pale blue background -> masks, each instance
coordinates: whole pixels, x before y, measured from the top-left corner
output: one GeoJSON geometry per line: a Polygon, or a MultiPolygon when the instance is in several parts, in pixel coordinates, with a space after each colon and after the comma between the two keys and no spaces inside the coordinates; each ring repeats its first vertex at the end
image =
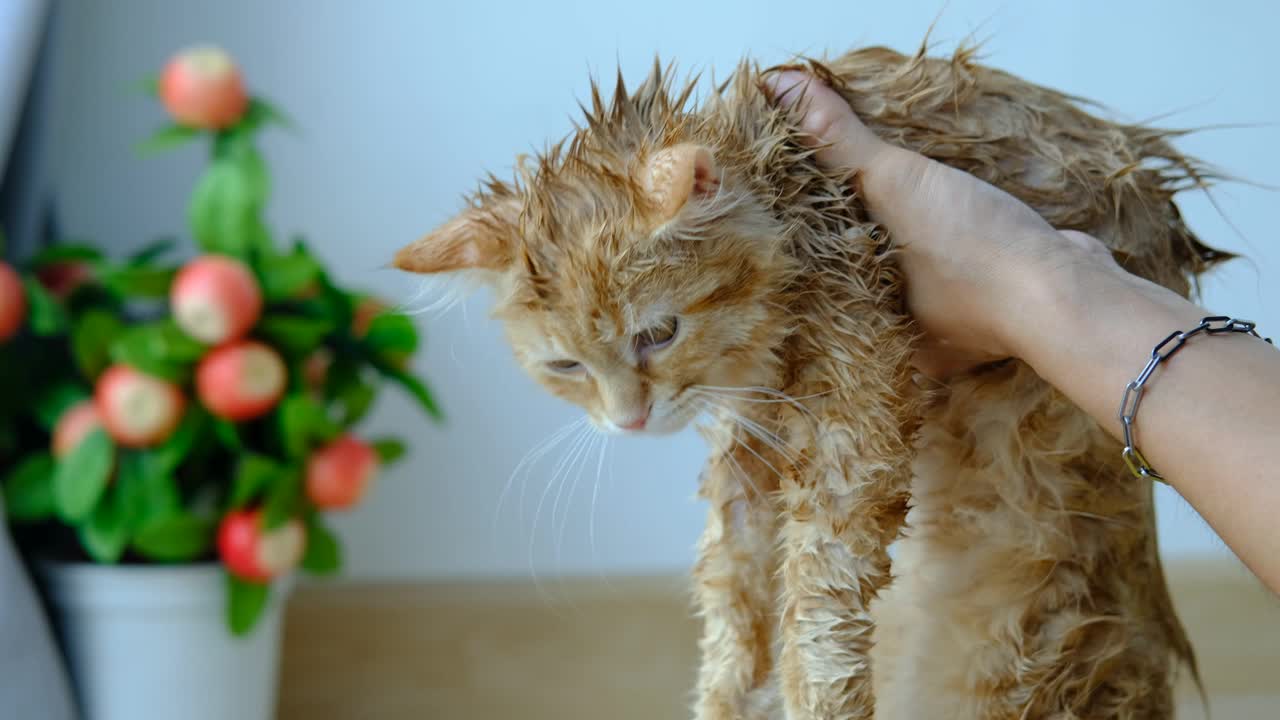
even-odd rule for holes
{"type": "MultiPolygon", "coordinates": [[[[265,144],[276,182],[271,215],[280,232],[306,231],[343,280],[407,300],[417,284],[380,266],[402,245],[445,219],[484,170],[507,171],[514,157],[566,132],[592,71],[610,79],[618,63],[632,80],[642,77],[656,52],[689,70],[715,68],[722,74],[748,53],[764,62],[869,43],[913,50],[934,18],[942,52],[970,33],[984,39],[987,61],[1030,79],[1100,101],[1119,117],[1136,120],[1172,113],[1164,122],[1180,126],[1254,122],[1258,127],[1215,130],[1191,136],[1179,146],[1255,182],[1280,186],[1276,37],[1280,4],[1265,2],[919,2],[807,2],[801,12],[791,3],[646,1],[605,6],[600,2],[470,3],[226,0],[214,3],[130,0],[68,3],[57,73],[55,123],[49,132],[59,203],[68,230],[126,250],[162,233],[183,230],[183,204],[198,168],[197,149],[142,162],[130,147],[162,121],[158,107],[126,92],[136,79],[158,68],[172,50],[195,41],[220,42],[241,60],[250,81],[300,120],[301,134],[272,133],[265,144]]],[[[403,431],[416,441],[409,462],[386,474],[367,503],[340,520],[353,578],[536,573],[551,589],[562,574],[681,570],[689,565],[704,510],[693,498],[702,446],[692,435],[664,441],[613,441],[610,455],[616,478],[602,484],[595,504],[594,543],[589,542],[592,462],[567,509],[563,498],[551,530],[549,497],[534,541],[527,523],[553,465],[544,461],[532,474],[522,528],[514,497],[497,513],[498,493],[524,452],[576,413],[539,392],[515,367],[481,295],[442,317],[422,320],[429,348],[420,360],[451,417],[447,428],[430,427],[399,397],[386,397],[372,421],[375,431],[403,431]]],[[[1245,240],[1198,194],[1181,199],[1190,224],[1214,245],[1247,251],[1254,263],[1238,262],[1209,282],[1209,308],[1254,319],[1280,335],[1280,253],[1275,246],[1275,194],[1245,184],[1220,188],[1216,197],[1245,240]]],[[[1222,545],[1183,501],[1162,490],[1159,519],[1166,553],[1226,553],[1222,545]]],[[[1231,377],[1223,389],[1248,392],[1248,383],[1231,377]]]]}

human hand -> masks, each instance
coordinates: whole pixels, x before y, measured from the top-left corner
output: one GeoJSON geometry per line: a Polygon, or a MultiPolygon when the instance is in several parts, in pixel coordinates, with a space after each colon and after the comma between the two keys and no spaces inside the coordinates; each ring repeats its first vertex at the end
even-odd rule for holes
{"type": "Polygon", "coordinates": [[[883,141],[863,123],[836,91],[807,73],[789,70],[769,74],[764,81],[776,103],[791,109],[806,141],[817,147],[816,161],[832,168],[858,170],[862,198],[873,219],[885,226],[898,249],[907,284],[907,306],[926,334],[913,363],[924,373],[939,380],[1017,354],[1019,328],[1037,319],[1029,314],[1037,300],[1045,298],[1043,287],[1062,267],[1088,265],[1120,271],[1104,246],[1096,239],[1079,232],[1058,232],[1028,206],[1007,193],[971,175],[883,141]]]}

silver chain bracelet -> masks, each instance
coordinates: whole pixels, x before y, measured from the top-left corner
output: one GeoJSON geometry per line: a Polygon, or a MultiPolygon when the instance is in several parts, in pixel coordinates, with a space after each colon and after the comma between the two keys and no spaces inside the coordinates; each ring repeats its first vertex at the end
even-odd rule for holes
{"type": "Polygon", "coordinates": [[[1119,418],[1122,424],[1124,445],[1122,456],[1127,466],[1135,477],[1164,480],[1151,466],[1135,445],[1133,437],[1133,424],[1145,385],[1159,365],[1180,350],[1190,338],[1202,333],[1210,335],[1229,333],[1244,333],[1272,344],[1271,338],[1263,338],[1255,331],[1256,323],[1223,316],[1204,317],[1198,326],[1188,331],[1175,331],[1154,347],[1148,362],[1140,374],[1126,385],[1119,412],[1119,418]]]}

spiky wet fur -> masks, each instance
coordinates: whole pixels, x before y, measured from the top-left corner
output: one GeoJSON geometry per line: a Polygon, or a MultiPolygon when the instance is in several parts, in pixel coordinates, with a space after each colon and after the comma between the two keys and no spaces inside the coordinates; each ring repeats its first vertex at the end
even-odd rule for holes
{"type": "MultiPolygon", "coordinates": [[[[711,319],[696,328],[681,365],[716,362],[718,377],[781,391],[796,402],[723,401],[704,430],[712,451],[699,488],[711,507],[694,574],[704,628],[696,715],[703,720],[758,718],[916,718],[1168,718],[1174,713],[1171,687],[1178,659],[1194,666],[1192,652],[1170,602],[1157,553],[1151,487],[1125,475],[1117,444],[1080,410],[1017,361],[986,369],[931,395],[917,388],[907,363],[917,334],[903,308],[903,284],[887,233],[866,220],[850,178],[821,170],[759,88],[759,70],[746,64],[696,111],[687,109],[692,85],[673,93],[669,73],[658,70],[630,95],[621,82],[610,104],[595,95],[583,129],[521,168],[516,183],[491,182],[475,198],[472,219],[501,241],[484,275],[493,285],[517,355],[537,375],[527,347],[549,332],[584,346],[622,331],[635,308],[709,279],[694,304],[711,319]],[[692,142],[711,148],[724,173],[720,193],[655,224],[636,171],[661,148],[692,142]],[[908,525],[891,584],[887,548],[908,525]],[[873,649],[873,602],[884,642],[873,649]]],[[[977,175],[1027,202],[1058,228],[1082,230],[1103,239],[1127,268],[1186,295],[1196,274],[1225,256],[1200,243],[1183,223],[1171,198],[1177,191],[1205,183],[1206,172],[1170,147],[1170,132],[1109,122],[1085,113],[1076,99],[978,65],[968,49],[942,60],[871,47],[812,67],[838,88],[862,118],[886,139],[977,175]]],[[[605,389],[540,376],[552,392],[596,411],[605,389]]],[[[686,380],[643,369],[637,386],[686,380]]],[[[421,246],[402,250],[401,267],[415,267],[421,246]]]]}

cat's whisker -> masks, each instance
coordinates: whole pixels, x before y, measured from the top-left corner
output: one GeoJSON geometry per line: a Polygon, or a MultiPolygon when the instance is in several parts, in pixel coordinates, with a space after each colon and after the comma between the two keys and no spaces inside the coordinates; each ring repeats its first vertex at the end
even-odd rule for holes
{"type": "Polygon", "coordinates": [[[557,484],[556,479],[568,459],[575,451],[589,436],[589,428],[584,424],[575,432],[568,451],[557,464],[542,493],[537,504],[530,534],[528,553],[528,563],[531,576],[538,594],[550,605],[554,603],[554,599],[547,591],[541,582],[536,569],[535,556],[537,529],[541,511],[547,497],[553,485],[557,484]]]}
{"type": "Polygon", "coordinates": [[[456,277],[447,277],[443,279],[433,278],[424,279],[420,289],[413,298],[403,303],[395,310],[399,313],[412,316],[428,314],[432,319],[442,316],[467,298],[469,288],[463,279],[456,277]],[[440,296],[418,308],[411,308],[410,305],[436,289],[440,289],[440,296]]]}
{"type": "MultiPolygon", "coordinates": [[[[731,395],[726,393],[701,390],[690,389],[690,393],[696,393],[704,397],[714,398],[730,406],[737,403],[766,404],[781,404],[789,402],[781,399],[765,399],[753,398],[731,395]]],[[[798,403],[791,403],[803,413],[811,418],[815,417],[809,409],[798,403]]]]}
{"type": "Polygon", "coordinates": [[[792,446],[777,435],[723,403],[719,403],[717,407],[745,430],[790,462],[798,462],[801,454],[792,446]]]}
{"type": "MultiPolygon", "coordinates": [[[[788,461],[797,462],[797,457],[789,455],[783,448],[774,446],[770,438],[764,437],[759,433],[766,433],[778,442],[782,442],[780,437],[774,436],[762,427],[727,407],[719,406],[719,409],[736,421],[736,427],[733,431],[733,440],[752,455],[776,475],[780,482],[786,482],[786,476],[770,462],[737,436],[737,428],[744,429],[749,434],[764,443],[788,461]]],[[[754,488],[758,496],[760,488],[754,488]]],[[[792,451],[796,449],[788,446],[792,451]]]]}
{"type": "MultiPolygon", "coordinates": [[[[735,470],[735,474],[739,479],[740,485],[743,485],[743,492],[751,491],[755,497],[763,497],[763,494],[754,481],[734,456],[732,452],[729,452],[724,455],[732,465],[735,470]]],[[[735,446],[742,444],[736,435],[736,431],[733,439],[735,446]]]]}
{"type": "MultiPolygon", "coordinates": [[[[732,452],[725,452],[724,457],[737,469],[735,474],[739,479],[740,485],[744,484],[749,485],[751,490],[756,496],[763,497],[763,495],[759,488],[734,456],[732,452]]],[[[703,409],[713,410],[716,406],[711,401],[705,400],[701,401],[703,409]]],[[[733,442],[737,445],[742,445],[738,435],[738,431],[736,427],[734,429],[733,442]]],[[[746,492],[746,486],[742,490],[746,492]]]]}
{"type": "Polygon", "coordinates": [[[737,425],[742,425],[741,421],[747,419],[730,405],[731,398],[726,398],[708,393],[699,393],[703,399],[703,407],[711,413],[721,415],[721,419],[726,419],[731,420],[737,425]]]}
{"type": "MultiPolygon", "coordinates": [[[[740,486],[744,480],[756,494],[754,498],[748,496],[742,500],[749,505],[755,502],[769,502],[768,498],[761,492],[739,462],[729,453],[728,458],[736,469],[735,474],[740,478],[740,486]]],[[[767,576],[765,564],[767,560],[758,555],[752,555],[750,561],[761,576],[767,576]]],[[[740,445],[740,441],[735,438],[735,443],[740,445]]],[[[743,492],[747,492],[744,487],[743,492]]]]}
{"type": "Polygon", "coordinates": [[[833,388],[823,392],[794,397],[773,389],[764,387],[734,387],[695,385],[690,390],[732,402],[740,402],[758,404],[787,404],[792,406],[812,418],[816,417],[810,408],[804,405],[801,401],[827,395],[836,392],[839,388],[833,388]],[[771,396],[767,399],[744,396],[749,393],[757,393],[771,396]]]}
{"type": "Polygon", "coordinates": [[[696,385],[692,387],[701,390],[734,393],[759,393],[774,396],[778,400],[757,400],[757,402],[795,402],[827,395],[836,392],[840,388],[832,388],[828,390],[800,396],[791,396],[779,390],[763,386],[722,386],[696,385]]]}
{"type": "Polygon", "coordinates": [[[566,478],[579,451],[590,438],[589,430],[584,426],[579,429],[567,450],[556,463],[546,483],[537,503],[530,538],[531,545],[536,544],[536,532],[540,517],[541,511],[552,488],[557,486],[557,501],[563,486],[562,474],[566,478]]]}
{"type": "Polygon", "coordinates": [[[419,280],[417,291],[410,297],[399,304],[397,311],[409,306],[421,299],[429,291],[433,284],[431,278],[424,277],[419,280]]]}
{"type": "MultiPolygon", "coordinates": [[[[398,304],[394,309],[396,312],[409,315],[421,314],[421,309],[414,307],[417,303],[434,290],[447,284],[449,280],[444,280],[433,278],[423,278],[419,284],[418,290],[409,298],[398,304]]],[[[427,306],[433,305],[436,301],[428,299],[427,306]]]]}
{"type": "MultiPolygon", "coordinates": [[[[515,479],[526,466],[531,467],[536,464],[538,460],[570,433],[578,425],[586,421],[584,417],[568,423],[541,440],[529,449],[514,468],[498,497],[491,523],[491,537],[492,543],[496,549],[497,533],[497,524],[507,496],[514,485],[515,479]]],[[[521,509],[519,525],[523,528],[523,514],[521,509]]]]}
{"type": "MultiPolygon", "coordinates": [[[[747,443],[742,442],[735,431],[735,442],[749,452],[776,475],[781,483],[785,483],[786,479],[782,473],[771,463],[762,456],[747,443]]],[[[759,494],[758,488],[757,493],[759,494]]]]}
{"type": "MultiPolygon", "coordinates": [[[[576,432],[580,431],[587,421],[585,416],[562,429],[562,434],[558,434],[556,441],[543,449],[539,454],[537,460],[539,460],[557,446],[574,436],[576,432]]],[[[521,482],[519,499],[518,504],[519,526],[523,532],[525,525],[525,497],[529,479],[533,471],[533,463],[527,467],[521,482]]]]}
{"type": "MultiPolygon", "coordinates": [[[[601,433],[597,432],[592,434],[591,438],[578,463],[578,468],[566,499],[566,507],[557,534],[555,552],[557,567],[560,562],[564,536],[566,532],[570,517],[573,497],[589,462],[590,456],[596,452],[597,445],[602,443],[605,436],[601,433]]],[[[555,510],[553,506],[552,521],[554,526],[555,510]]]]}
{"type": "MultiPolygon", "coordinates": [[[[599,433],[589,432],[584,441],[575,451],[569,464],[566,468],[552,506],[550,518],[550,527],[554,532],[557,525],[556,520],[561,499],[571,476],[575,477],[569,488],[568,503],[571,504],[572,496],[580,479],[586,459],[594,448],[599,433]]],[[[562,523],[567,524],[568,520],[569,508],[567,503],[562,523]]],[[[556,561],[559,562],[559,545],[556,544],[556,561]]]]}
{"type": "Polygon", "coordinates": [[[744,416],[739,415],[737,419],[742,427],[790,462],[799,462],[801,455],[797,450],[775,433],[768,430],[754,421],[744,416]]]}
{"type": "MultiPolygon", "coordinates": [[[[573,451],[558,480],[555,499],[548,524],[548,541],[553,549],[553,566],[556,574],[557,586],[563,591],[562,547],[558,538],[563,537],[563,528],[557,533],[556,528],[556,511],[571,476],[575,476],[574,488],[577,484],[576,477],[581,475],[583,461],[589,454],[599,434],[588,430],[573,451]]],[[[567,525],[569,510],[566,506],[564,521],[567,525]]],[[[572,501],[572,489],[568,500],[572,501]]],[[[570,599],[569,605],[574,605],[570,599]]]]}
{"type": "Polygon", "coordinates": [[[609,436],[602,435],[603,439],[597,463],[597,474],[593,486],[588,522],[589,551],[592,564],[595,565],[596,555],[595,526],[595,517],[600,486],[603,473],[605,459],[609,446],[609,436]]]}

